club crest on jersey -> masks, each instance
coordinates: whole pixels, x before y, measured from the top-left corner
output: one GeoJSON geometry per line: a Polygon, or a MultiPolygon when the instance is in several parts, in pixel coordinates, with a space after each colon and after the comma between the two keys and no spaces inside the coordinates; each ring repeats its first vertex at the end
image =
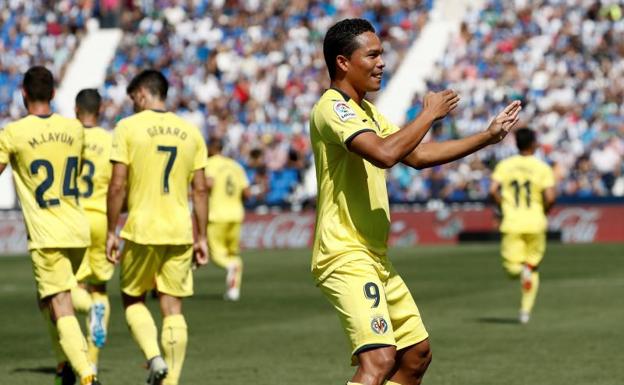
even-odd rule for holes
{"type": "Polygon", "coordinates": [[[335,112],[342,121],[346,121],[353,118],[357,117],[356,113],[352,110],[346,102],[340,101],[338,101],[334,103],[334,107],[333,107],[335,112]]]}
{"type": "Polygon", "coordinates": [[[377,334],[383,334],[387,332],[388,328],[388,324],[384,318],[380,316],[376,317],[375,316],[371,322],[371,330],[377,334]]]}

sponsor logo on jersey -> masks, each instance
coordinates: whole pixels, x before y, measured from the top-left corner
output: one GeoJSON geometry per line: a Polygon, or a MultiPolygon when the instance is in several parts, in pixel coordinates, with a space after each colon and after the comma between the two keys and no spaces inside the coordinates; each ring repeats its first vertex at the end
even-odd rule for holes
{"type": "Polygon", "coordinates": [[[334,107],[333,107],[335,112],[342,121],[346,121],[353,118],[357,117],[356,113],[355,113],[347,103],[343,101],[338,101],[334,103],[334,107]]]}
{"type": "Polygon", "coordinates": [[[378,316],[373,318],[371,322],[371,330],[377,334],[383,334],[387,332],[388,328],[388,324],[384,318],[380,316],[378,316]]]}

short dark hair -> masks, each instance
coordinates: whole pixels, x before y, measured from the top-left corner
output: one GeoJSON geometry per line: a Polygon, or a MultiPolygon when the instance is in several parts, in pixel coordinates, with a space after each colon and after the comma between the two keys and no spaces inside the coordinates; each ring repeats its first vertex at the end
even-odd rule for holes
{"type": "Polygon", "coordinates": [[[356,39],[360,34],[367,32],[371,32],[375,33],[375,30],[371,23],[365,19],[345,19],[338,22],[329,28],[325,36],[323,44],[323,52],[330,78],[333,80],[336,74],[336,58],[340,55],[350,58],[354,51],[360,47],[356,39]]]}
{"type": "Polygon", "coordinates": [[[529,149],[535,144],[536,140],[536,136],[534,131],[527,127],[518,129],[515,133],[516,144],[519,151],[524,151],[529,149]]]}
{"type": "Polygon", "coordinates": [[[161,72],[153,69],[149,69],[143,71],[133,78],[129,85],[127,87],[127,95],[131,94],[140,88],[144,88],[151,94],[158,97],[162,100],[165,100],[167,95],[169,85],[167,80],[161,72]]]}
{"type": "Polygon", "coordinates": [[[42,66],[34,66],[27,70],[27,71],[24,75],[22,86],[26,93],[28,100],[37,101],[49,102],[52,100],[54,92],[54,79],[52,74],[49,70],[42,66]]]}
{"type": "Polygon", "coordinates": [[[83,89],[76,95],[75,102],[76,106],[80,112],[98,115],[102,99],[99,93],[96,89],[83,89]]]}

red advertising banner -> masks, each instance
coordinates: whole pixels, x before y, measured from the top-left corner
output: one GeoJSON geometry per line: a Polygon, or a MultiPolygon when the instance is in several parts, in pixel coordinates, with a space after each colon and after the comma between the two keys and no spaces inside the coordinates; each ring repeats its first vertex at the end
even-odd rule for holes
{"type": "MultiPolygon", "coordinates": [[[[481,232],[496,231],[498,224],[494,211],[490,207],[464,206],[456,208],[444,208],[436,210],[396,210],[392,212],[392,223],[389,244],[393,246],[411,246],[419,244],[453,244],[458,243],[460,232],[481,232]]],[[[560,231],[563,243],[624,242],[624,205],[562,205],[555,208],[549,215],[549,227],[551,231],[560,231]]],[[[248,213],[245,220],[241,242],[242,247],[248,249],[303,248],[312,246],[315,221],[315,215],[313,211],[287,212],[263,214],[248,213]]],[[[6,218],[0,218],[0,255],[12,255],[27,253],[26,231],[20,215],[14,215],[6,218]]]]}
{"type": "MultiPolygon", "coordinates": [[[[445,208],[433,211],[426,210],[418,211],[393,211],[389,245],[394,246],[411,246],[419,244],[454,244],[458,242],[459,234],[463,232],[479,232],[496,231],[498,222],[493,209],[489,207],[479,207],[469,208],[463,207],[458,209],[445,208]]],[[[567,243],[624,242],[624,205],[592,205],[582,206],[571,205],[557,207],[549,214],[549,230],[561,232],[562,241],[567,243]]],[[[252,249],[293,248],[311,247],[315,220],[314,211],[296,213],[248,214],[243,228],[242,247],[252,249]]]]}

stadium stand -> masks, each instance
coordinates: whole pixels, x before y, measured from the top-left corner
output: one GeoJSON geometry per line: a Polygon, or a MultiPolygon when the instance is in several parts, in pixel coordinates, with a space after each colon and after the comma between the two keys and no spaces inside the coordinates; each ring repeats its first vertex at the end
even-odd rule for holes
{"type": "MultiPolygon", "coordinates": [[[[587,197],[624,196],[624,185],[622,157],[624,153],[624,107],[621,102],[624,97],[624,63],[619,59],[624,51],[624,24],[622,3],[617,1],[582,1],[578,0],[514,1],[488,0],[484,9],[466,14],[459,36],[451,43],[428,84],[431,89],[453,88],[459,91],[463,100],[452,119],[447,119],[433,129],[431,138],[446,139],[473,133],[488,124],[487,119],[509,99],[518,99],[524,102],[524,122],[540,133],[541,155],[556,168],[560,196],[582,198],[587,197]]],[[[513,138],[509,137],[504,145],[491,148],[448,166],[420,172],[404,168],[393,170],[389,183],[394,201],[435,198],[458,201],[486,198],[490,171],[497,161],[515,152],[513,138]]],[[[412,106],[407,113],[409,119],[419,112],[422,95],[415,95],[412,106]]]]}
{"type": "Polygon", "coordinates": [[[56,79],[61,79],[67,65],[79,43],[80,38],[84,33],[86,21],[93,12],[92,5],[87,2],[65,0],[53,2],[29,2],[0,0],[0,70],[0,128],[8,122],[22,117],[24,113],[20,91],[22,75],[31,65],[44,65],[52,71],[56,79]]]}
{"type": "Polygon", "coordinates": [[[116,120],[131,113],[129,105],[125,101],[125,90],[128,80],[142,68],[149,65],[163,70],[172,84],[169,100],[172,106],[201,128],[206,136],[213,135],[226,138],[225,152],[237,158],[246,168],[253,184],[260,190],[268,177],[268,191],[256,200],[255,204],[281,205],[300,204],[316,195],[314,184],[304,180],[310,174],[311,154],[307,137],[307,115],[322,89],[328,86],[321,47],[324,32],[337,19],[348,17],[363,17],[371,20],[386,43],[386,76],[391,76],[405,52],[426,22],[431,1],[366,2],[362,1],[318,2],[314,1],[226,2],[203,1],[182,1],[178,6],[166,1],[157,1],[123,21],[124,37],[108,73],[106,84],[107,105],[105,118],[111,128],[116,120]],[[251,153],[258,149],[264,161],[260,170],[251,165],[251,153]]]}

